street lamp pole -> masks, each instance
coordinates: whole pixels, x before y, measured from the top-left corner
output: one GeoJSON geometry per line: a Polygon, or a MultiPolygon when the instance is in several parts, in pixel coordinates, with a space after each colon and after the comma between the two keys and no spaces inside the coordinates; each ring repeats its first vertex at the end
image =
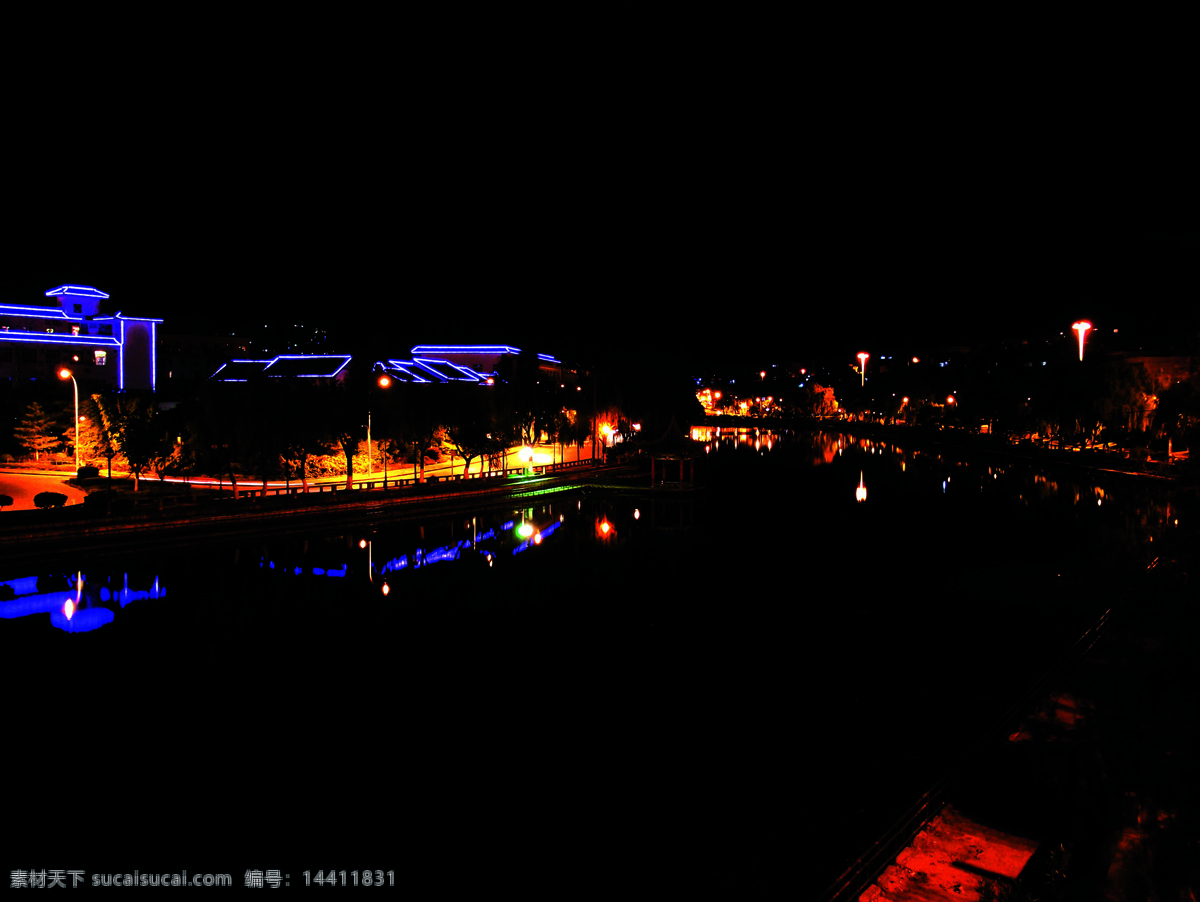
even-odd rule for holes
{"type": "Polygon", "coordinates": [[[864,352],[861,352],[856,355],[860,362],[860,366],[861,386],[865,387],[865,365],[866,359],[868,359],[870,355],[864,352]]]}
{"type": "Polygon", "coordinates": [[[61,379],[70,378],[73,384],[74,393],[75,433],[75,440],[74,445],[76,473],[77,476],[80,465],[79,446],[79,411],[78,384],[70,370],[66,368],[62,368],[58,374],[61,379]]]}
{"type": "MultiPolygon", "coordinates": [[[[368,448],[368,479],[372,474],[371,427],[371,415],[368,408],[367,440],[368,448]]],[[[388,388],[392,382],[385,372],[377,380],[377,385],[382,388],[388,388]]],[[[386,469],[386,454],[384,460],[384,489],[386,489],[387,470],[386,469]]]]}

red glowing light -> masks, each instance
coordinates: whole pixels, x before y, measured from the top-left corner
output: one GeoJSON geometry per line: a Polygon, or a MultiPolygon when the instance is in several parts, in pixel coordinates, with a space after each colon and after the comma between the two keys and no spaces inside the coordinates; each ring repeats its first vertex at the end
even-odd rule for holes
{"type": "Polygon", "coordinates": [[[386,388],[390,385],[391,381],[387,375],[382,375],[378,380],[378,385],[381,387],[386,388]]]}
{"type": "Polygon", "coordinates": [[[383,595],[388,596],[390,589],[389,585],[385,582],[382,586],[381,590],[383,595]]]}
{"type": "Polygon", "coordinates": [[[607,521],[603,521],[601,525],[601,531],[605,534],[609,533],[611,526],[607,521]]]}
{"type": "Polygon", "coordinates": [[[364,539],[360,539],[359,546],[361,548],[366,548],[368,542],[364,539]]]}
{"type": "Polygon", "coordinates": [[[71,619],[76,608],[74,602],[68,598],[62,610],[69,621],[71,619]]]}
{"type": "Polygon", "coordinates": [[[533,541],[535,545],[540,545],[543,539],[541,532],[537,532],[533,537],[533,541]]]}

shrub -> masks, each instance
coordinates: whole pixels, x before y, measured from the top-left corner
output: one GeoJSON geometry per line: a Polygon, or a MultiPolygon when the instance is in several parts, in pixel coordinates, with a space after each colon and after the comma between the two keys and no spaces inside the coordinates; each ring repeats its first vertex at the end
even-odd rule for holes
{"type": "Polygon", "coordinates": [[[0,508],[13,505],[15,500],[10,496],[4,495],[0,495],[0,508]]]}
{"type": "Polygon", "coordinates": [[[43,492],[35,495],[33,500],[36,507],[40,509],[46,509],[64,506],[68,497],[64,494],[53,492],[43,492]]]}
{"type": "Polygon", "coordinates": [[[77,478],[81,479],[98,478],[100,474],[98,467],[92,466],[82,466],[78,469],[77,478]]]}

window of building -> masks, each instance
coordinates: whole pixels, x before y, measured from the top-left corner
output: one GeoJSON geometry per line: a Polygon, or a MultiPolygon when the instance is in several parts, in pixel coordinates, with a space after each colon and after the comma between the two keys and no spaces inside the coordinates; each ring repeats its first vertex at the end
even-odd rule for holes
{"type": "Polygon", "coordinates": [[[102,350],[95,350],[94,355],[94,364],[98,366],[102,366],[106,365],[106,351],[102,350]]]}
{"type": "Polygon", "coordinates": [[[82,312],[82,304],[73,304],[73,312],[78,314],[82,312]]]}
{"type": "Polygon", "coordinates": [[[98,334],[105,336],[112,336],[112,328],[111,324],[101,324],[98,329],[98,334]]]}

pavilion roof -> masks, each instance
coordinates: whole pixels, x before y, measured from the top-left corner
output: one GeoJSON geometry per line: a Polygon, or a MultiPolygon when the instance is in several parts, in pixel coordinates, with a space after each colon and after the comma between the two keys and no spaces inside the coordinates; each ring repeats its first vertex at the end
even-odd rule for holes
{"type": "Polygon", "coordinates": [[[673,416],[667,429],[659,440],[642,444],[643,450],[653,458],[660,460],[683,460],[698,457],[702,452],[702,445],[684,435],[673,416]]]}

